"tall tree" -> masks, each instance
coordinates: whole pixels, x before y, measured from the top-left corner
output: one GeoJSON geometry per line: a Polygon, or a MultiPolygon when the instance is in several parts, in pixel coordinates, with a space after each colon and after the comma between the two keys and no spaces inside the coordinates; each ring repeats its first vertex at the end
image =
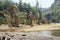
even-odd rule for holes
{"type": "Polygon", "coordinates": [[[22,0],[19,0],[19,10],[22,11],[22,0]]]}
{"type": "Polygon", "coordinates": [[[38,0],[36,0],[36,11],[38,11],[39,5],[39,4],[38,0]]]}

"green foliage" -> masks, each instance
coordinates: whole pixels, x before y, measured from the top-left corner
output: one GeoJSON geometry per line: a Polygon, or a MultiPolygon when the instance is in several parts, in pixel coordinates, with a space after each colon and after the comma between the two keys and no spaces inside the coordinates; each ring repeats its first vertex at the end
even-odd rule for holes
{"type": "Polygon", "coordinates": [[[20,11],[20,12],[24,12],[31,11],[34,13],[37,13],[35,12],[40,11],[38,0],[35,7],[31,7],[29,2],[28,4],[26,3],[22,3],[22,0],[20,0],[19,4],[15,3],[11,0],[2,0],[4,1],[0,1],[0,5],[2,6],[4,10],[6,10],[8,5],[11,4],[16,4],[18,7],[20,11]]]}
{"type": "Polygon", "coordinates": [[[0,24],[5,24],[7,21],[5,18],[0,17],[0,24]]]}
{"type": "MultiPolygon", "coordinates": [[[[36,6],[35,7],[32,7],[30,6],[30,3],[27,4],[27,3],[22,3],[22,0],[20,0],[19,4],[18,3],[14,3],[12,0],[3,0],[2,2],[0,1],[0,4],[1,6],[0,7],[2,7],[3,10],[3,12],[4,10],[7,10],[7,7],[9,4],[16,4],[18,6],[18,8],[21,14],[19,14],[19,18],[21,18],[21,19],[26,19],[26,14],[24,13],[23,12],[32,11],[33,15],[35,15],[35,13],[39,12],[41,17],[42,17],[41,11],[39,7],[39,4],[37,0],[36,6]],[[21,12],[22,12],[22,13],[21,12]]],[[[0,23],[4,23],[4,22],[7,22],[7,18],[0,18],[0,23]]],[[[7,15],[5,15],[5,12],[4,15],[8,17],[7,15]]],[[[1,9],[1,8],[0,8],[1,9]]]]}
{"type": "Polygon", "coordinates": [[[53,21],[53,20],[57,22],[60,22],[60,5],[55,3],[53,3],[51,7],[51,8],[44,12],[46,17],[47,14],[49,18],[49,20],[53,21]]]}

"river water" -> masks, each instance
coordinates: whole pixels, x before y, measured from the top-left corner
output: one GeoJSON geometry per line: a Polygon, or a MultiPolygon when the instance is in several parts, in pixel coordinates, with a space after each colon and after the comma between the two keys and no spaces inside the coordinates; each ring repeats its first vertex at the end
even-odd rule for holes
{"type": "MultiPolygon", "coordinates": [[[[2,33],[4,32],[1,33],[0,31],[0,34],[6,36],[4,35],[9,35],[11,39],[16,40],[14,39],[19,40],[60,40],[60,30],[53,30],[51,31],[45,31],[33,32],[22,32],[16,33],[18,32],[14,33],[16,32],[12,33],[11,32],[7,33],[2,33]]],[[[2,36],[1,35],[1,37],[2,37],[2,36]]]]}

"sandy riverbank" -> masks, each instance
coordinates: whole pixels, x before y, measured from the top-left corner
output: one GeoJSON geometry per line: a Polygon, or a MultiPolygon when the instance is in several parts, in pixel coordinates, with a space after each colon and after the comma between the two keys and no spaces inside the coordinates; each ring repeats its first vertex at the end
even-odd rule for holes
{"type": "Polygon", "coordinates": [[[0,27],[0,31],[3,32],[27,32],[34,31],[47,30],[56,30],[60,29],[60,23],[50,23],[52,24],[47,24],[35,25],[32,27],[28,25],[20,25],[20,27],[8,27],[8,25],[1,25],[0,27]]]}

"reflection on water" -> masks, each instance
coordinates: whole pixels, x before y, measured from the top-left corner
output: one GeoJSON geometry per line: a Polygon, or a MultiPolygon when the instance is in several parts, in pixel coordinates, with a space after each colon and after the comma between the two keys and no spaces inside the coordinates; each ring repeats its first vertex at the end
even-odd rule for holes
{"type": "Polygon", "coordinates": [[[40,32],[42,36],[47,36],[45,37],[49,36],[53,36],[60,37],[60,30],[54,30],[50,31],[42,31],[40,32]]]}
{"type": "Polygon", "coordinates": [[[29,36],[27,37],[31,36],[34,37],[32,36],[36,37],[34,36],[39,37],[50,37],[55,36],[56,37],[60,37],[60,30],[54,30],[50,31],[46,31],[34,32],[26,32],[14,33],[7,33],[9,34],[4,33],[0,33],[0,37],[2,35],[14,35],[19,36],[17,35],[22,36],[29,36]]]}
{"type": "Polygon", "coordinates": [[[55,36],[60,37],[60,30],[55,30],[51,31],[53,36],[55,36]]]}
{"type": "Polygon", "coordinates": [[[46,37],[51,36],[53,36],[51,34],[53,33],[50,31],[42,31],[41,34],[43,36],[48,36],[46,37]]]}

